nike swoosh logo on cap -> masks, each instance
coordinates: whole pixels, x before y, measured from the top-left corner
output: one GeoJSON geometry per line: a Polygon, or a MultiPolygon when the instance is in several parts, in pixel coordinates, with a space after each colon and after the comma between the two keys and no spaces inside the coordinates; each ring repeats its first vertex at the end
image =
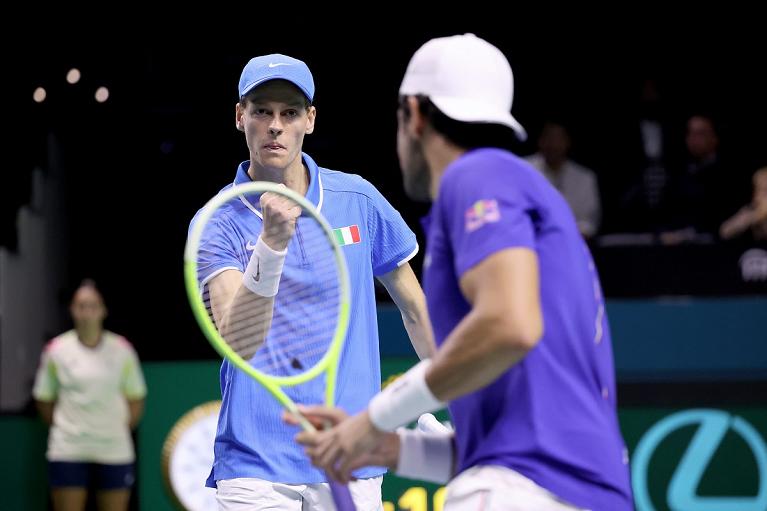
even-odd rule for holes
{"type": "Polygon", "coordinates": [[[269,63],[267,67],[272,68],[280,66],[285,66],[294,65],[290,63],[269,63]]]}

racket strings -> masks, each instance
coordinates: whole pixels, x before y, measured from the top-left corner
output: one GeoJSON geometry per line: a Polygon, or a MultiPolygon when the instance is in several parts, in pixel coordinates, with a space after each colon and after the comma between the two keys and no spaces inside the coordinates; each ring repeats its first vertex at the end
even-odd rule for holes
{"type": "MultiPolygon", "coordinates": [[[[279,339],[279,351],[296,356],[313,359],[316,355],[326,353],[335,325],[335,311],[338,306],[338,300],[327,300],[319,306],[328,310],[324,321],[310,320],[311,312],[305,315],[303,321],[289,318],[272,310],[264,311],[254,314],[252,305],[260,299],[254,296],[251,300],[241,301],[230,315],[227,329],[223,336],[229,346],[240,356],[247,359],[251,358],[261,345],[258,334],[263,334],[266,326],[270,327],[267,339],[271,338],[274,342],[268,346],[272,347],[279,339]]],[[[276,369],[277,365],[267,362],[269,355],[264,354],[254,361],[255,366],[276,369]]],[[[314,294],[304,291],[292,295],[295,300],[308,300],[314,294]]],[[[275,350],[271,349],[272,355],[275,350]]]]}
{"type": "MultiPolygon", "coordinates": [[[[222,337],[231,349],[255,368],[264,373],[277,376],[293,375],[304,372],[317,364],[328,351],[334,338],[341,298],[340,293],[340,277],[331,240],[316,220],[310,215],[301,216],[295,233],[290,242],[280,281],[278,293],[272,300],[246,292],[233,301],[222,325],[216,325],[222,337]]],[[[206,289],[202,300],[210,307],[210,296],[206,289]]]]}

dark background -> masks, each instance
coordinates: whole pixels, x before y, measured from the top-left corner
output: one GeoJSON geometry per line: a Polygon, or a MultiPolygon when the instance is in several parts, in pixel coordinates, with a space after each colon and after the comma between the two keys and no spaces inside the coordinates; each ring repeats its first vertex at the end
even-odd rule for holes
{"type": "MultiPolygon", "coordinates": [[[[696,111],[713,112],[721,123],[722,148],[736,164],[728,178],[747,185],[752,170],[767,164],[765,42],[743,22],[713,13],[704,21],[685,18],[659,26],[666,13],[658,12],[648,20],[603,11],[586,24],[550,20],[548,15],[510,17],[486,11],[478,23],[456,11],[453,21],[437,21],[410,11],[384,13],[373,28],[370,16],[349,11],[352,21],[336,27],[319,22],[313,12],[251,12],[244,6],[231,14],[231,23],[215,29],[173,21],[163,28],[134,25],[128,33],[105,29],[68,37],[42,27],[9,56],[10,91],[5,97],[8,159],[2,180],[1,243],[12,249],[16,244],[15,212],[29,201],[31,170],[39,166],[48,175],[60,173],[66,235],[66,287],[57,290],[64,313],[72,288],[84,277],[93,277],[103,290],[111,313],[106,326],[129,337],[144,360],[214,357],[214,352],[202,341],[187,306],[182,283],[182,255],[188,222],[200,206],[233,178],[237,164],[249,156],[241,133],[234,129],[236,88],[242,66],[253,56],[279,51],[306,61],[314,74],[318,114],[316,132],[306,138],[305,149],[321,166],[362,175],[378,187],[421,237],[418,220],[428,206],[409,202],[403,193],[395,152],[395,110],[399,83],[411,54],[429,38],[471,31],[497,45],[509,58],[517,80],[513,112],[532,137],[518,148],[519,154],[532,154],[538,129],[551,116],[566,121],[574,138],[573,158],[597,171],[603,200],[605,233],[622,230],[618,199],[637,173],[639,87],[645,78],[657,78],[672,132],[682,149],[685,117],[696,111]],[[101,85],[109,87],[110,99],[102,105],[92,100],[95,89],[101,85]],[[67,85],[65,75],[72,66],[82,70],[81,82],[67,85]],[[32,102],[32,91],[42,85],[49,94],[43,105],[32,102]],[[61,154],[53,162],[49,139],[61,154]]],[[[412,264],[420,270],[420,255],[412,264]]]]}

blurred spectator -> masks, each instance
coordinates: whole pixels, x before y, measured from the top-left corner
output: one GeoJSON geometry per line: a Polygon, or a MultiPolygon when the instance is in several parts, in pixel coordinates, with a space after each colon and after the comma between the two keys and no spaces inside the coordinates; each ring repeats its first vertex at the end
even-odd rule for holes
{"type": "Polygon", "coordinates": [[[721,158],[719,148],[720,140],[716,125],[711,115],[692,115],[687,122],[687,129],[685,141],[688,154],[687,165],[672,175],[667,198],[669,211],[666,232],[661,234],[662,241],[667,244],[674,244],[687,241],[700,241],[713,238],[723,220],[736,211],[740,198],[737,191],[738,181],[738,173],[721,158]]]}
{"type": "Polygon", "coordinates": [[[662,226],[666,215],[664,211],[664,199],[668,183],[668,169],[674,165],[668,161],[674,157],[669,154],[669,138],[671,134],[669,114],[664,103],[656,79],[647,78],[642,81],[638,105],[636,131],[637,163],[626,162],[630,172],[636,172],[626,192],[620,200],[621,230],[644,232],[655,232],[662,226]]]}
{"type": "Polygon", "coordinates": [[[753,174],[753,194],[751,202],[745,206],[721,225],[719,232],[721,238],[727,240],[745,236],[749,236],[756,241],[767,241],[767,167],[763,167],[753,174]]]}
{"type": "Polygon", "coordinates": [[[526,159],[547,178],[562,194],[568,203],[574,214],[581,234],[586,238],[590,238],[596,234],[600,227],[601,215],[601,206],[597,179],[594,171],[576,163],[568,158],[571,145],[571,140],[568,132],[564,125],[550,121],[544,125],[538,140],[538,152],[526,159]]]}
{"type": "Polygon", "coordinates": [[[131,431],[137,424],[143,412],[146,387],[137,356],[128,340],[102,328],[107,312],[102,296],[92,281],[86,281],[75,291],[70,307],[75,328],[55,337],[46,347],[41,357],[33,392],[41,417],[50,426],[47,452],[49,479],[54,511],[80,511],[86,508],[88,488],[97,489],[96,500],[101,511],[119,511],[128,509],[134,477],[135,454],[131,431]]]}

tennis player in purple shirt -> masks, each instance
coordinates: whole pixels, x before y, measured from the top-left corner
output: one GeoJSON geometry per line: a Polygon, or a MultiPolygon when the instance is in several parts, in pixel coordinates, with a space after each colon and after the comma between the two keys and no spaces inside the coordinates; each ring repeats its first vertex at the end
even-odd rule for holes
{"type": "Polygon", "coordinates": [[[432,199],[432,209],[424,224],[428,235],[424,267],[424,287],[438,348],[435,357],[420,363],[373,398],[366,411],[343,421],[340,412],[313,408],[306,411],[317,418],[341,421],[332,430],[298,436],[314,462],[340,481],[348,481],[351,469],[368,463],[389,465],[398,475],[448,484],[444,510],[561,510],[584,509],[617,511],[633,509],[627,453],[617,420],[615,381],[610,333],[597,272],[567,203],[538,171],[504,148],[513,131],[522,139],[525,131],[510,114],[513,94],[513,72],[500,50],[472,34],[430,40],[413,55],[400,89],[398,152],[408,194],[415,199],[432,199]],[[448,402],[456,433],[421,433],[398,428],[426,413],[442,408],[448,402]]]}

